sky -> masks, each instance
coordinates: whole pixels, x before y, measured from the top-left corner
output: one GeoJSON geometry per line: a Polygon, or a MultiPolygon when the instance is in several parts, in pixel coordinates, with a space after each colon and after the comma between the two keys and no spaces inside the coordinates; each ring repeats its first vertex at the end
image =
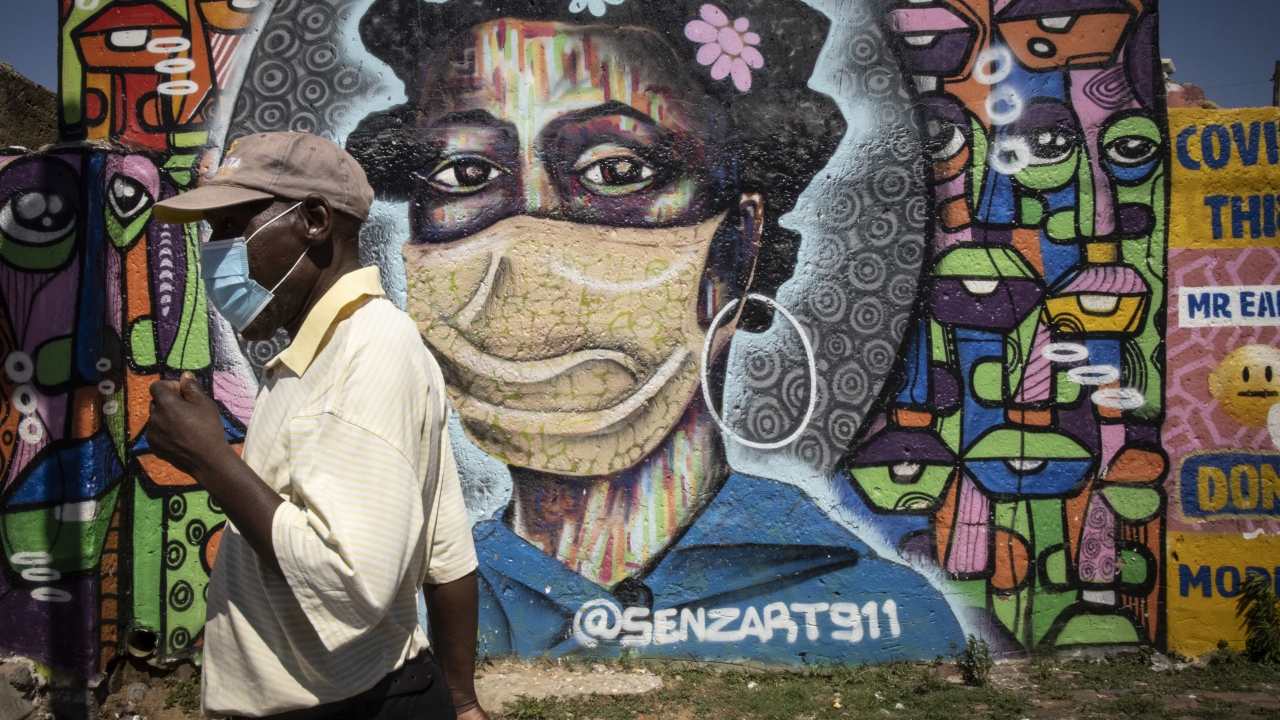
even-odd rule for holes
{"type": "MultiPolygon", "coordinates": [[[[1205,89],[1208,98],[1224,107],[1249,107],[1271,105],[1272,96],[1271,77],[1280,54],[1274,38],[1280,23],[1280,0],[1160,0],[1161,56],[1174,60],[1177,70],[1174,79],[1179,82],[1196,84],[1205,89]]],[[[4,0],[4,21],[0,23],[0,61],[8,62],[29,78],[50,89],[56,89],[57,0],[4,0]]]]}
{"type": "Polygon", "coordinates": [[[1224,107],[1256,107],[1272,105],[1272,78],[1280,53],[1275,40],[1280,20],[1280,0],[1160,0],[1160,44],[1162,56],[1173,60],[1177,70],[1172,79],[1180,83],[1193,83],[1204,89],[1208,99],[1224,107]]]}

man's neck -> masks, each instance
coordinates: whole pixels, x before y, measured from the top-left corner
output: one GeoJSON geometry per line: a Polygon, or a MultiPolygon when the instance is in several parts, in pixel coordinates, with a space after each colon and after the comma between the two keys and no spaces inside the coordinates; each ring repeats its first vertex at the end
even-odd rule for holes
{"type": "Polygon", "coordinates": [[[286,324],[284,328],[290,337],[295,337],[311,311],[330,289],[344,276],[362,268],[357,253],[354,249],[356,242],[334,244],[344,250],[349,244],[351,252],[336,250],[332,262],[325,268],[321,270],[320,276],[312,288],[301,310],[292,321],[286,324]]]}
{"type": "Polygon", "coordinates": [[[513,500],[505,521],[516,534],[591,581],[609,587],[627,577],[643,576],[691,523],[729,474],[718,433],[700,398],[692,403],[664,443],[636,466],[612,475],[586,478],[561,476],[512,467],[514,485],[513,500]]]}

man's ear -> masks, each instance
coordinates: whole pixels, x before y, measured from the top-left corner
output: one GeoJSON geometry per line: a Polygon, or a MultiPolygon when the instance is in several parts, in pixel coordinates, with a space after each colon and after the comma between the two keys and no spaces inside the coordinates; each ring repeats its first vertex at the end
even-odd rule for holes
{"type": "Polygon", "coordinates": [[[753,281],[764,225],[764,199],[759,193],[744,193],[740,196],[736,213],[731,211],[718,231],[709,251],[698,302],[699,320],[704,326],[709,324],[725,305],[746,295],[753,281]]]}
{"type": "Polygon", "coordinates": [[[324,243],[330,239],[333,233],[335,218],[334,211],[326,198],[318,194],[312,194],[304,198],[299,209],[299,215],[304,225],[305,244],[309,247],[314,247],[324,243]]]}

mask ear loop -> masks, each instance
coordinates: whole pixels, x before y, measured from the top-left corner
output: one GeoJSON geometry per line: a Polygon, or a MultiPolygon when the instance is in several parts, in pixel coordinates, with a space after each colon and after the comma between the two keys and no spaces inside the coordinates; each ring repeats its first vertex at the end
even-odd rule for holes
{"type": "Polygon", "coordinates": [[[294,210],[302,204],[302,202],[298,202],[293,206],[273,218],[261,226],[251,235],[245,240],[246,244],[252,240],[257,234],[270,225],[294,210]]]}
{"type": "Polygon", "coordinates": [[[306,256],[309,250],[304,250],[295,263],[282,279],[274,285],[269,292],[274,296],[275,292],[292,273],[306,256]]]}
{"type": "MultiPolygon", "coordinates": [[[[260,232],[265,228],[291,212],[304,203],[298,202],[293,206],[273,218],[261,226],[251,235],[245,241],[246,245],[260,232]]],[[[292,273],[306,256],[308,251],[304,251],[291,268],[268,292],[274,296],[275,292],[292,273]]]]}

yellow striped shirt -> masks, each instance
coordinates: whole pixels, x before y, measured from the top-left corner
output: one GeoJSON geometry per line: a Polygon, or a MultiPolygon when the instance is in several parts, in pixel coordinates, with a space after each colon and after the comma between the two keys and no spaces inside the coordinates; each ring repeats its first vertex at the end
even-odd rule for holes
{"type": "Polygon", "coordinates": [[[410,318],[384,298],[377,267],[370,267],[342,276],[309,313],[291,345],[267,365],[243,449],[244,460],[285,500],[273,516],[273,543],[284,579],[266,566],[230,522],[221,541],[208,590],[202,697],[205,714],[260,716],[337,701],[366,690],[428,645],[417,621],[417,591],[423,582],[441,584],[461,577],[478,567],[447,431],[442,434],[438,498],[430,521],[424,508],[434,493],[435,478],[426,478],[430,444],[430,408],[444,393],[443,377],[410,318]]]}

